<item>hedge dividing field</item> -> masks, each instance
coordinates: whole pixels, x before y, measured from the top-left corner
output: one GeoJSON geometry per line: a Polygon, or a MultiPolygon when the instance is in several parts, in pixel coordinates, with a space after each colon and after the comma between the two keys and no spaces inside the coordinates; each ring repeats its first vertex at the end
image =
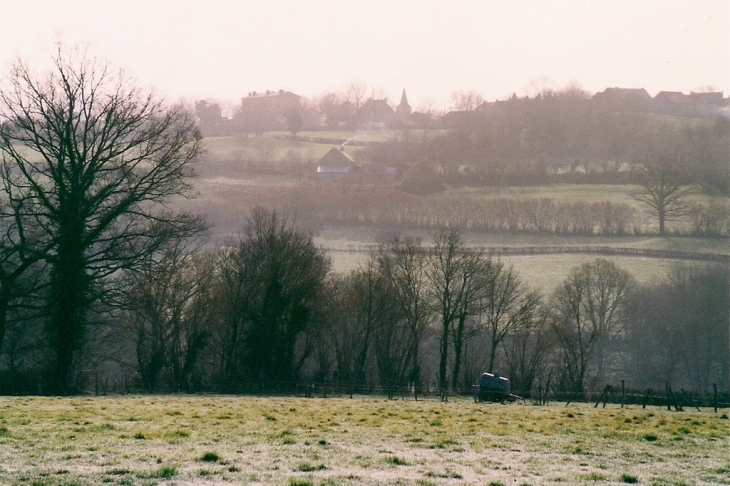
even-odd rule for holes
{"type": "Polygon", "coordinates": [[[727,409],[673,412],[657,407],[607,405],[606,409],[588,404],[487,404],[459,398],[444,403],[436,400],[388,400],[374,397],[332,398],[202,396],[175,396],[53,397],[4,397],[0,399],[0,484],[65,485],[242,484],[301,485],[399,484],[404,485],[473,484],[483,485],[610,484],[689,485],[730,484],[730,426],[727,409]]]}

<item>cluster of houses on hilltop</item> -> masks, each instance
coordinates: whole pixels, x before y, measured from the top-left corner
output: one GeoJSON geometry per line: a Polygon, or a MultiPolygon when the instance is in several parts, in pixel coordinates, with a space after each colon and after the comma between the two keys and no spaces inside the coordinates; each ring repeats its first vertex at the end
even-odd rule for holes
{"type": "Polygon", "coordinates": [[[604,91],[596,94],[591,101],[595,103],[611,104],[629,110],[680,116],[695,116],[699,117],[727,115],[728,100],[723,97],[723,92],[692,92],[688,95],[680,92],[662,91],[652,98],[645,89],[608,88],[604,91]]]}
{"type": "MultiPolygon", "coordinates": [[[[202,131],[206,134],[260,133],[265,131],[286,130],[294,133],[304,130],[314,130],[338,128],[347,129],[362,128],[367,129],[390,128],[421,128],[427,123],[433,126],[453,127],[466,122],[495,106],[506,101],[486,102],[471,111],[450,111],[438,117],[412,111],[404,88],[399,105],[394,107],[385,99],[369,99],[357,108],[348,102],[343,102],[328,109],[320,111],[311,107],[305,107],[300,96],[285,90],[258,92],[254,91],[243,97],[231,120],[222,116],[221,109],[217,103],[202,101],[197,102],[195,107],[202,131]]],[[[590,101],[598,106],[608,106],[615,110],[643,112],[680,116],[711,117],[730,114],[730,105],[722,92],[706,92],[685,94],[680,92],[662,91],[653,97],[644,89],[607,88],[604,92],[596,93],[590,101]]]]}
{"type": "MultiPolygon", "coordinates": [[[[651,113],[687,117],[712,118],[719,116],[730,116],[730,100],[723,97],[723,92],[692,92],[688,95],[680,92],[662,91],[653,97],[644,89],[618,88],[613,87],[595,94],[592,98],[585,101],[600,109],[611,111],[651,113]]],[[[472,111],[451,111],[444,114],[439,121],[442,126],[451,128],[468,124],[481,114],[485,113],[494,108],[498,109],[502,104],[514,101],[511,99],[506,101],[484,102],[472,111]]]]}
{"type": "Polygon", "coordinates": [[[386,99],[368,99],[360,107],[354,107],[350,102],[344,102],[330,110],[322,112],[310,107],[305,107],[300,96],[285,90],[259,92],[253,91],[242,99],[231,119],[225,118],[218,103],[203,100],[196,102],[195,107],[202,131],[206,134],[241,133],[259,133],[267,131],[288,131],[317,130],[327,128],[351,129],[356,128],[373,129],[399,127],[420,127],[425,115],[413,111],[408,102],[406,92],[404,88],[399,104],[394,109],[386,99]]]}

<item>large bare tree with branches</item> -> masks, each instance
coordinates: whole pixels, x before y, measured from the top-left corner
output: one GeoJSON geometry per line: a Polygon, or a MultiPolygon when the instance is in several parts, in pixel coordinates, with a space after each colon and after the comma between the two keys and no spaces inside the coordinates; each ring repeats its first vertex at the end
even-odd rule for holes
{"type": "Polygon", "coordinates": [[[421,371],[422,360],[419,354],[420,349],[434,316],[434,312],[430,292],[430,284],[427,271],[429,255],[427,250],[422,244],[419,238],[407,236],[403,238],[397,237],[393,239],[386,251],[380,252],[379,265],[391,290],[402,320],[408,329],[410,349],[406,361],[410,366],[411,370],[409,380],[413,385],[416,399],[420,391],[421,371]]]}
{"type": "Polygon", "coordinates": [[[666,222],[680,217],[686,214],[687,209],[683,203],[684,198],[692,191],[692,181],[688,170],[670,157],[663,156],[651,162],[644,163],[638,174],[637,181],[640,188],[632,194],[633,198],[646,206],[651,214],[657,218],[660,235],[664,236],[666,232],[666,222]]]}
{"type": "Polygon", "coordinates": [[[66,50],[59,46],[53,58],[53,68],[46,74],[38,75],[21,61],[15,63],[0,94],[0,152],[2,156],[2,176],[8,212],[28,233],[32,227],[38,244],[25,250],[48,264],[48,284],[45,290],[47,333],[54,356],[50,379],[56,393],[73,393],[73,365],[76,352],[82,344],[90,310],[108,291],[104,284],[121,269],[130,268],[170,239],[189,235],[202,229],[200,221],[185,214],[172,212],[164,206],[172,197],[189,194],[188,178],[192,175],[191,166],[200,153],[200,136],[192,116],[180,107],[169,107],[155,96],[140,89],[122,72],[82,52],[66,50]]]}
{"type": "Polygon", "coordinates": [[[460,361],[467,319],[477,314],[480,293],[486,286],[485,275],[491,262],[483,256],[482,250],[470,250],[466,248],[459,233],[451,229],[444,229],[434,236],[435,245],[431,264],[428,268],[428,275],[431,282],[432,298],[437,309],[441,328],[439,371],[439,385],[444,401],[447,396],[448,380],[447,373],[448,355],[452,339],[455,353],[452,380],[454,387],[458,381],[458,375],[460,368],[460,361]]]}
{"type": "Polygon", "coordinates": [[[575,394],[583,393],[590,373],[595,366],[594,375],[600,379],[605,379],[607,371],[608,357],[612,341],[620,340],[624,334],[622,310],[635,283],[633,277],[614,263],[604,259],[599,258],[578,267],[574,267],[566,279],[553,293],[553,319],[552,326],[560,346],[565,372],[565,379],[575,394]]]}

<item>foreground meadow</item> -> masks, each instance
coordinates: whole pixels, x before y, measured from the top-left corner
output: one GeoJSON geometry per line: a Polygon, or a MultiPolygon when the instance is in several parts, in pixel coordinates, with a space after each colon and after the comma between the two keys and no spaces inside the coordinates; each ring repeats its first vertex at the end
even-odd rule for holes
{"type": "Polygon", "coordinates": [[[522,485],[565,484],[619,484],[632,483],[662,485],[730,484],[730,426],[726,410],[670,412],[656,407],[596,408],[589,404],[536,406],[528,404],[477,404],[465,399],[453,399],[446,404],[433,399],[390,401],[374,397],[336,398],[264,398],[221,396],[118,396],[106,397],[48,398],[42,397],[0,398],[0,484],[65,485],[108,484],[128,485],[245,484],[312,485],[373,484],[433,485],[437,484],[522,485]]]}

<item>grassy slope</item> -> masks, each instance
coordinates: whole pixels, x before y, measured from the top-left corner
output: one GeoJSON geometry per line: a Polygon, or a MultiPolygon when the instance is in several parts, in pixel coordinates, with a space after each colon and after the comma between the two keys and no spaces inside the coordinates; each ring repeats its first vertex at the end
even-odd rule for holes
{"type": "Polygon", "coordinates": [[[400,484],[404,485],[459,484],[615,484],[632,479],[652,485],[730,484],[730,428],[726,419],[709,411],[668,412],[660,408],[632,406],[622,409],[617,405],[597,409],[585,404],[565,406],[555,403],[548,406],[479,404],[460,398],[443,404],[435,400],[386,401],[378,398],[263,398],[204,396],[129,396],[84,398],[3,398],[0,430],[0,482],[4,484],[246,484],[302,484],[325,485],[352,484],[400,484]]]}
{"type": "MultiPolygon", "coordinates": [[[[239,161],[248,157],[256,158],[264,146],[264,150],[270,150],[271,157],[276,160],[282,159],[291,150],[297,153],[302,161],[317,161],[329,151],[333,145],[325,144],[320,144],[302,141],[282,140],[266,137],[259,139],[255,137],[209,137],[204,139],[204,145],[207,155],[223,161],[239,161]]],[[[353,157],[357,151],[357,147],[346,147],[346,152],[353,157]]]]}
{"type": "MultiPolygon", "coordinates": [[[[602,237],[494,234],[468,233],[464,235],[466,244],[476,246],[514,247],[527,246],[613,246],[618,247],[726,254],[730,254],[726,239],[671,238],[649,237],[602,237]]],[[[555,254],[551,255],[514,255],[501,257],[501,261],[513,264],[518,273],[528,285],[549,293],[566,277],[571,269],[600,256],[589,254],[555,254]]],[[[684,264],[680,261],[670,259],[606,255],[601,257],[613,262],[630,272],[642,284],[656,283],[667,277],[668,271],[675,265],[684,264]]],[[[327,228],[314,240],[319,244],[332,248],[342,249],[357,248],[363,244],[376,244],[376,231],[368,228],[327,228]]],[[[334,269],[345,274],[355,269],[368,258],[367,252],[333,251],[332,256],[334,269]]],[[[419,235],[424,242],[431,242],[431,234],[422,231],[419,235]]],[[[686,264],[694,265],[699,263],[687,262],[686,264]]]]}

